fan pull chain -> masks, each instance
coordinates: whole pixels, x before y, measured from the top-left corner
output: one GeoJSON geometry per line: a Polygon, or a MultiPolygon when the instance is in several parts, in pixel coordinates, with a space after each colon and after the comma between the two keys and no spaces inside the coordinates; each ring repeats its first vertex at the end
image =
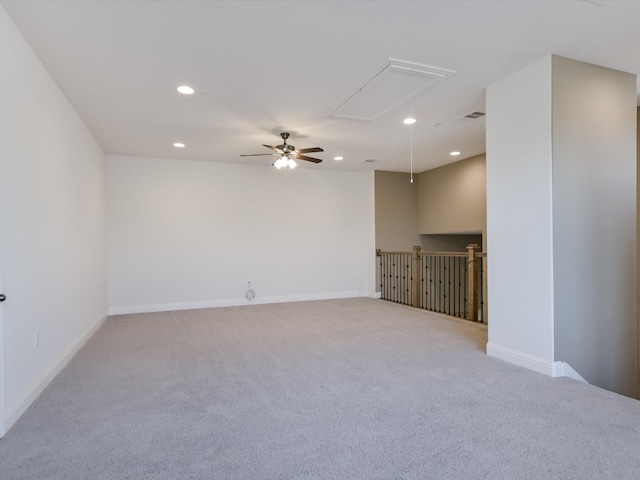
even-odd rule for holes
{"type": "MultiPolygon", "coordinates": [[[[413,174],[413,138],[412,136],[413,124],[409,124],[410,140],[410,183],[412,184],[414,183],[413,174]]],[[[410,118],[413,118],[412,107],[413,85],[413,78],[411,78],[410,93],[410,118]]]]}
{"type": "Polygon", "coordinates": [[[410,183],[414,184],[413,173],[413,142],[412,135],[413,125],[410,125],[409,132],[410,130],[410,183]]]}

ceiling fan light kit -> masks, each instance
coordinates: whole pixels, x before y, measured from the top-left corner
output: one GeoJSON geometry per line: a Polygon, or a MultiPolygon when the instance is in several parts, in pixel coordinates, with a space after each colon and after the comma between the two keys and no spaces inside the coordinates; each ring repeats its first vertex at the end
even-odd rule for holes
{"type": "Polygon", "coordinates": [[[280,169],[284,167],[289,167],[287,168],[292,169],[297,166],[297,162],[291,158],[290,158],[286,156],[282,156],[276,160],[273,165],[274,166],[278,169],[280,169]]]}

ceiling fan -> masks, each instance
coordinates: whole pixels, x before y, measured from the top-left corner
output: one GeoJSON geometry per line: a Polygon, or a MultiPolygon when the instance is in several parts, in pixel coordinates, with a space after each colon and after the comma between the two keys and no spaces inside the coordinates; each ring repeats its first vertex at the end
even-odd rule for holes
{"type": "Polygon", "coordinates": [[[302,160],[317,163],[323,162],[322,160],[317,158],[306,156],[306,153],[321,152],[325,151],[321,147],[316,147],[300,149],[296,149],[295,146],[287,144],[287,140],[289,137],[289,133],[283,132],[279,135],[283,140],[283,144],[275,146],[267,145],[261,145],[274,151],[274,153],[240,155],[241,157],[256,156],[276,156],[278,157],[273,164],[277,168],[279,169],[283,167],[295,168],[296,164],[295,160],[302,160]]]}

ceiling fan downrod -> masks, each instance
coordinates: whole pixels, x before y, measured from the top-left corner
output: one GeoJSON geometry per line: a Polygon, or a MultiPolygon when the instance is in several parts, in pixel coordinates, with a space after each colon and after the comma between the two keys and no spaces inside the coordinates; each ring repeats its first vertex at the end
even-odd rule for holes
{"type": "Polygon", "coordinates": [[[280,135],[283,140],[283,145],[280,145],[276,147],[281,150],[285,156],[294,151],[295,151],[295,147],[287,144],[287,138],[288,140],[290,134],[287,132],[282,132],[280,135]]]}

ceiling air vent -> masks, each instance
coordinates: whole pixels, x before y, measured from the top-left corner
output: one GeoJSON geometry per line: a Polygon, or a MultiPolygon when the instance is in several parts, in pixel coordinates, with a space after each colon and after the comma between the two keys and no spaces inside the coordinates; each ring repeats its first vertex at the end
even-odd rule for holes
{"type": "Polygon", "coordinates": [[[365,121],[374,121],[406,101],[413,96],[442,79],[454,73],[454,71],[407,61],[389,58],[389,63],[354,93],[331,112],[330,116],[340,118],[365,121]]]}
{"type": "Polygon", "coordinates": [[[485,112],[474,111],[464,116],[466,118],[475,119],[485,116],[485,112]]]}

